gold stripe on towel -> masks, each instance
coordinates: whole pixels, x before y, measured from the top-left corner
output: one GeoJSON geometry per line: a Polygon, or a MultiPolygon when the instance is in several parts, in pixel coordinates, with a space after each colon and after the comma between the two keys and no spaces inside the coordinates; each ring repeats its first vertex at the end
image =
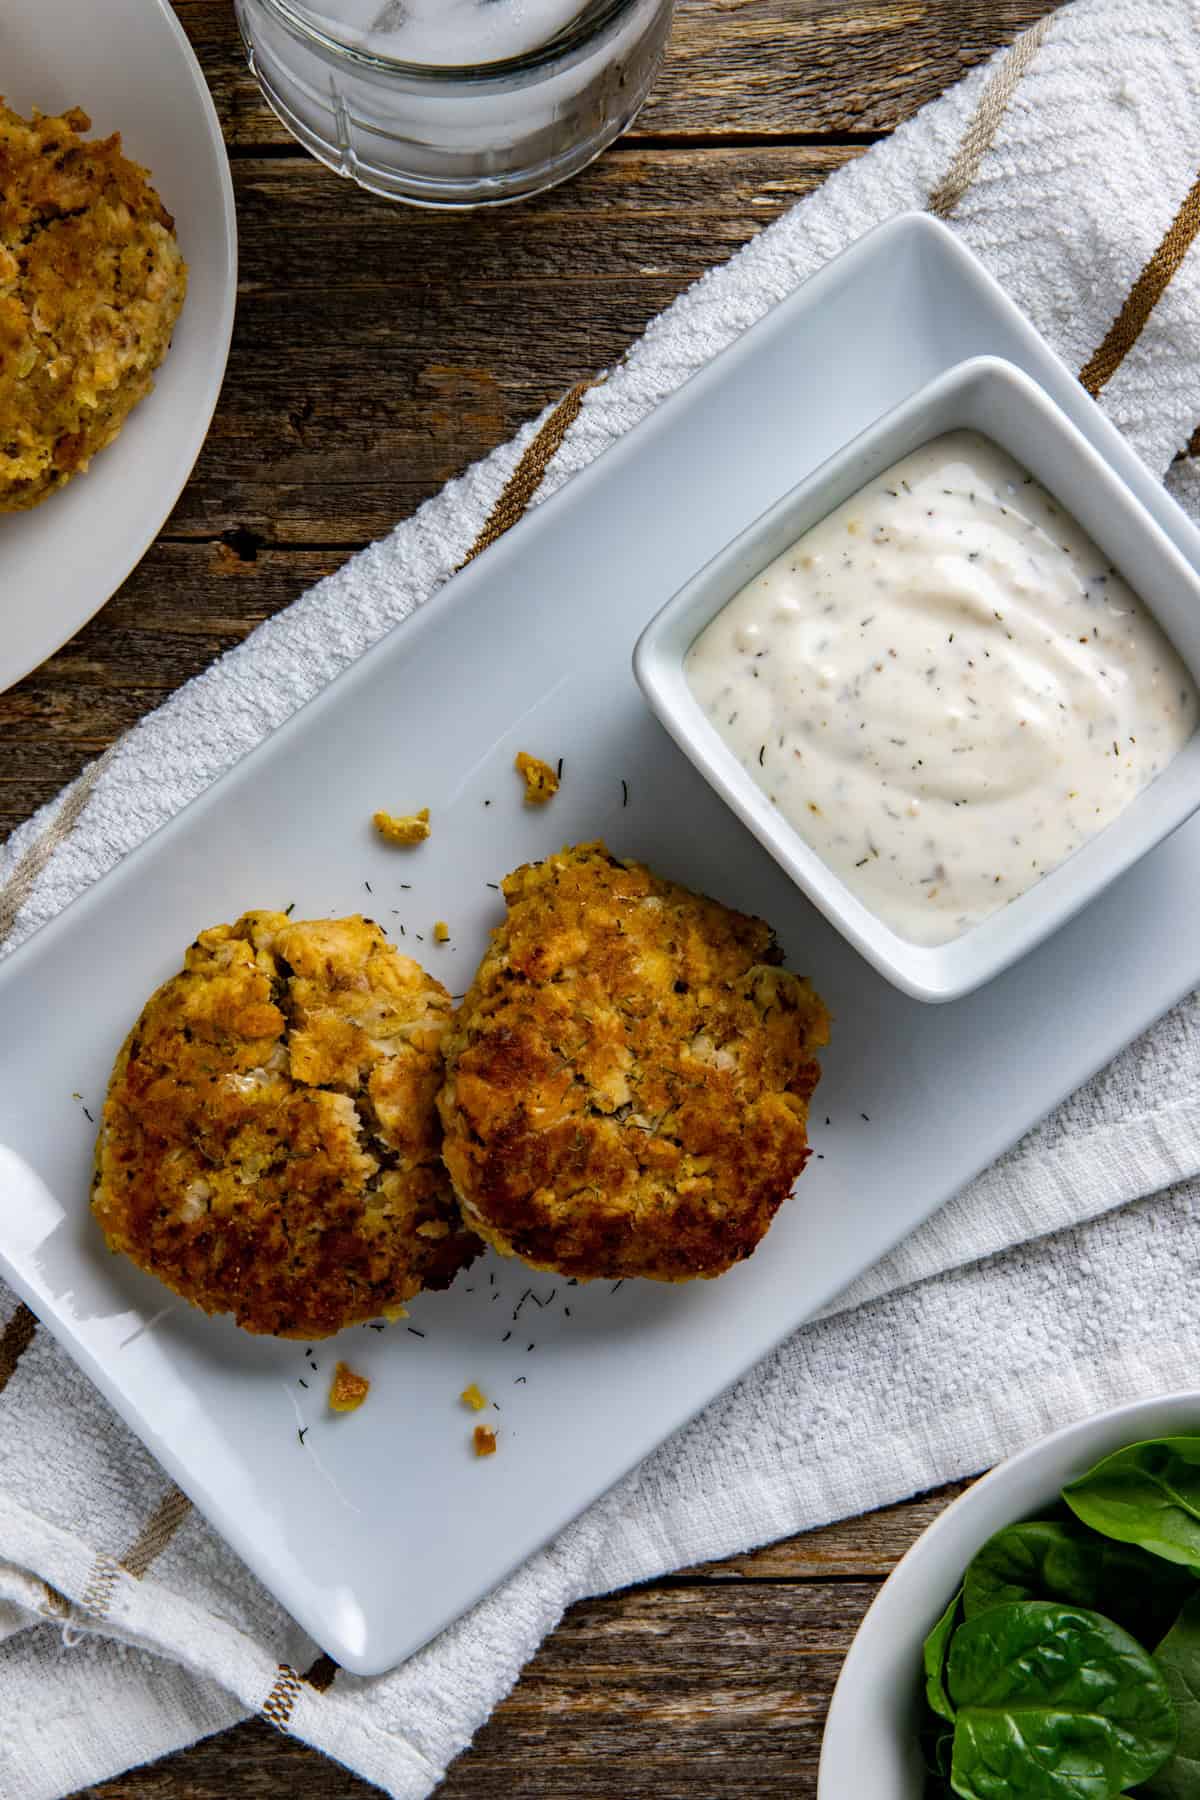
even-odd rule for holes
{"type": "Polygon", "coordinates": [[[977,107],[961,138],[958,149],[944,178],[928,197],[927,208],[938,217],[947,218],[955,209],[975,179],[1020,80],[1042,44],[1052,21],[1048,14],[1015,38],[1007,54],[985,86],[977,107]]]}
{"type": "MultiPolygon", "coordinates": [[[[105,1551],[96,1554],[80,1597],[80,1607],[98,1621],[107,1615],[123,1572],[141,1580],[154,1561],[163,1552],[190,1511],[191,1503],[179,1489],[172,1486],[119,1562],[105,1551]]],[[[47,1601],[42,1612],[53,1611],[53,1616],[60,1617],[59,1604],[69,1610],[69,1603],[51,1587],[44,1583],[47,1601]]]]}
{"type": "Polygon", "coordinates": [[[104,1619],[111,1602],[121,1574],[119,1566],[110,1555],[102,1552],[96,1556],[80,1598],[80,1605],[96,1619],[104,1619]]]}
{"type": "Polygon", "coordinates": [[[261,1715],[279,1731],[285,1733],[303,1680],[290,1665],[282,1663],[278,1667],[277,1678],[261,1709],[261,1715]]]}
{"type": "Polygon", "coordinates": [[[120,1560],[121,1567],[131,1575],[140,1580],[159,1556],[163,1553],[191,1511],[191,1501],[176,1487],[172,1486],[152,1514],[120,1560]]]}
{"type": "Polygon", "coordinates": [[[71,1610],[70,1603],[64,1595],[46,1581],[42,1580],[43,1599],[37,1610],[40,1615],[55,1622],[61,1623],[69,1618],[71,1610]]]}
{"type": "Polygon", "coordinates": [[[535,494],[549,463],[559,448],[568,429],[578,415],[586,392],[595,384],[591,379],[578,383],[562,398],[522,455],[504,487],[476,540],[459,566],[464,567],[504,534],[521,519],[535,494]]]}
{"type": "Polygon", "coordinates": [[[80,775],[68,790],[53,820],[20,857],[10,876],[0,887],[0,945],[7,938],[34,884],[56,850],[72,833],[98,781],[114,752],[111,746],[80,775]]]}
{"type": "Polygon", "coordinates": [[[1092,396],[1096,397],[1111,378],[1142,332],[1155,306],[1183,261],[1200,227],[1200,176],[1197,176],[1160,243],[1143,268],[1104,339],[1080,372],[1079,381],[1092,396]]]}

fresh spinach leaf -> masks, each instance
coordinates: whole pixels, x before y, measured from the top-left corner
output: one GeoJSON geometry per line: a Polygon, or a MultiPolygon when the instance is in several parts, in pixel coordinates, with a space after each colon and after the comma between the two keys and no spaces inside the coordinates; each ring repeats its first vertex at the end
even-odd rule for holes
{"type": "Polygon", "coordinates": [[[939,1779],[946,1785],[949,1781],[952,1755],[953,1735],[952,1727],[946,1719],[937,1715],[926,1704],[918,1738],[929,1781],[939,1779]]]}
{"type": "Polygon", "coordinates": [[[1200,1570],[1200,1436],[1155,1439],[1127,1447],[1108,1457],[1063,1490],[1063,1497],[1083,1524],[1109,1538],[1136,1545],[1170,1562],[1200,1570]]]}
{"type": "Polygon", "coordinates": [[[1054,1600],[1103,1613],[1132,1634],[1146,1649],[1154,1648],[1197,1585],[1191,1570],[1168,1562],[1139,1548],[1099,1536],[1073,1518],[1068,1522],[1032,1521],[1003,1528],[981,1547],[966,1571],[963,1588],[963,1612],[968,1619],[994,1605],[1021,1600],[1054,1600]]]}
{"type": "Polygon", "coordinates": [[[956,1713],[951,1782],[954,1793],[968,1800],[1106,1800],[1155,1774],[1174,1753],[1179,1727],[1164,1677],[1148,1653],[1114,1623],[1089,1610],[1047,1602],[1025,1601],[995,1606],[963,1622],[952,1635],[945,1684],[956,1713]]]}
{"type": "Polygon", "coordinates": [[[950,1795],[950,1760],[954,1754],[954,1731],[946,1719],[940,1719],[926,1707],[923,1724],[917,1738],[921,1746],[921,1759],[925,1764],[925,1795],[950,1795]]]}
{"type": "Polygon", "coordinates": [[[926,1698],[929,1706],[940,1718],[953,1721],[954,1711],[946,1691],[944,1677],[948,1646],[956,1621],[962,1593],[961,1587],[955,1594],[943,1614],[924,1640],[923,1660],[926,1698]]]}
{"type": "Polygon", "coordinates": [[[1174,1756],[1138,1793],[1154,1800],[1195,1800],[1200,1793],[1200,1600],[1199,1596],[1189,1601],[1154,1653],[1154,1658],[1163,1674],[1177,1712],[1180,1727],[1178,1744],[1174,1756]]]}

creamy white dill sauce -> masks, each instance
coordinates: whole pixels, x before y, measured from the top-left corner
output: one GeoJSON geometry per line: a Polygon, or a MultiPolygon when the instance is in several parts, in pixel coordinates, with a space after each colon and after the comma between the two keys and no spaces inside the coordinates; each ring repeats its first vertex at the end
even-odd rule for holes
{"type": "Polygon", "coordinates": [[[1115,818],[1176,754],[1195,729],[1198,697],[1187,669],[1151,616],[1077,523],[1008,455],[976,432],[943,435],[902,460],[819,523],[734,597],[693,644],[684,665],[690,687],[721,736],[786,819],[874,913],[906,939],[928,945],[948,942],[1026,890],[1115,818]]]}

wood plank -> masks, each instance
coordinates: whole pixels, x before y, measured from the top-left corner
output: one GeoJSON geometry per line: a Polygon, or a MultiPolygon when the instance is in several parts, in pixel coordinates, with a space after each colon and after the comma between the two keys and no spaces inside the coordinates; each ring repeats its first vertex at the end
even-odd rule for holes
{"type": "MultiPolygon", "coordinates": [[[[1051,7],[1043,0],[679,0],[668,52],[657,86],[635,127],[636,137],[720,137],[749,133],[782,136],[885,133],[1051,7]]],[[[290,138],[262,100],[247,68],[229,0],[174,0],[204,67],[232,147],[291,146],[290,138]]]]}
{"type": "Polygon", "coordinates": [[[459,218],[388,213],[382,230],[371,198],[334,182],[316,165],[257,160],[236,165],[243,270],[233,350],[221,405],[197,470],[167,529],[174,534],[215,535],[241,526],[276,543],[348,542],[378,536],[577,380],[614,362],[650,320],[711,264],[721,261],[855,153],[844,149],[798,148],[715,152],[637,151],[600,162],[578,182],[521,210],[459,218]],[[471,270],[466,296],[458,271],[471,270]]]}
{"type": "MultiPolygon", "coordinates": [[[[287,1738],[257,1718],[216,1736],[189,1750],[79,1792],[68,1800],[380,1800],[380,1790],[291,1738],[287,1738]]],[[[489,1800],[520,1800],[519,1788],[506,1791],[497,1784],[489,1800]]]]}
{"type": "MultiPolygon", "coordinates": [[[[664,1794],[695,1794],[695,1782],[705,1767],[720,1779],[722,1793],[805,1800],[814,1793],[821,1726],[842,1657],[876,1587],[866,1583],[825,1586],[750,1584],[732,1589],[643,1590],[574,1607],[439,1790],[440,1800],[487,1800],[576,1795],[585,1800],[660,1800],[664,1794]]],[[[227,1800],[228,1794],[284,1794],[297,1784],[308,1800],[344,1800],[373,1790],[256,1722],[189,1751],[172,1763],[173,1786],[155,1787],[162,1771],[136,1771],[91,1791],[100,1800],[144,1800],[166,1793],[184,1800],[227,1800]]]]}
{"type": "MultiPolygon", "coordinates": [[[[845,1652],[881,1580],[924,1528],[967,1484],[962,1483],[865,1517],[838,1523],[757,1552],[572,1608],[438,1792],[444,1800],[690,1800],[752,1795],[758,1800],[814,1800],[822,1720],[845,1652]]],[[[306,1800],[360,1800],[376,1790],[255,1720],[149,1771],[135,1771],[88,1793],[95,1800],[226,1800],[229,1793],[262,1798],[302,1791],[306,1800]]]]}
{"type": "Polygon", "coordinates": [[[256,551],[251,562],[219,540],[188,545],[159,541],[105,610],[32,675],[0,697],[0,838],[49,800],[95,756],[179,686],[343,561],[347,551],[256,551]]]}

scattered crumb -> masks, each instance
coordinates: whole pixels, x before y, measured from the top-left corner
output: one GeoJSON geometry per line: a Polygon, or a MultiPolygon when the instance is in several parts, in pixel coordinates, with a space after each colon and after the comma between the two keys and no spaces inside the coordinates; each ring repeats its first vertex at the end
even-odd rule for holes
{"type": "Polygon", "coordinates": [[[450,937],[450,931],[448,925],[445,921],[439,920],[434,923],[433,934],[434,941],[438,943],[445,943],[449,941],[450,937]]]}
{"type": "Polygon", "coordinates": [[[525,782],[525,804],[530,805],[541,805],[549,801],[559,789],[559,777],[548,763],[521,750],[516,756],[514,766],[525,782]]]}
{"type": "Polygon", "coordinates": [[[369,1392],[371,1382],[350,1369],[344,1362],[338,1361],[329,1392],[329,1403],[331,1410],[342,1413],[355,1411],[363,1404],[369,1392]]]}
{"type": "Polygon", "coordinates": [[[383,1308],[382,1317],[389,1323],[395,1323],[402,1319],[406,1319],[409,1315],[407,1308],[402,1304],[383,1308]]]}
{"type": "Polygon", "coordinates": [[[471,1409],[475,1411],[483,1410],[487,1404],[486,1398],[476,1384],[472,1382],[463,1391],[460,1396],[460,1400],[471,1409]]]}
{"type": "Polygon", "coordinates": [[[431,835],[429,807],[425,807],[415,814],[395,816],[383,811],[374,812],[372,821],[379,834],[388,842],[400,845],[413,845],[425,840],[431,835]]]}
{"type": "Polygon", "coordinates": [[[473,1435],[473,1444],[476,1457],[485,1457],[495,1454],[497,1447],[497,1435],[495,1429],[489,1426],[479,1425],[474,1428],[473,1435]]]}

